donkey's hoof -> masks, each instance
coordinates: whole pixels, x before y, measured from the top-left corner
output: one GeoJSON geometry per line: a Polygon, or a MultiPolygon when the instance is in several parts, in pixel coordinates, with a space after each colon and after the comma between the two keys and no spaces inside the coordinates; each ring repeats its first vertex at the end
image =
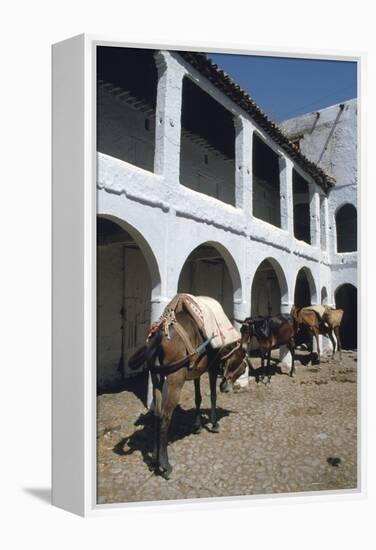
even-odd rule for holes
{"type": "Polygon", "coordinates": [[[169,480],[172,472],[172,467],[170,466],[166,469],[161,469],[161,475],[165,480],[169,480]]]}

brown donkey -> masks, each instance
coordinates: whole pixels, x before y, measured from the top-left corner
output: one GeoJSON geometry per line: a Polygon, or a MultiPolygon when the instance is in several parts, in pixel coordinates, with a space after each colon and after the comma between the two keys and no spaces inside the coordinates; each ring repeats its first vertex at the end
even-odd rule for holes
{"type": "Polygon", "coordinates": [[[200,378],[204,372],[208,371],[209,376],[211,403],[211,431],[218,432],[219,428],[216,410],[216,381],[221,368],[221,364],[226,363],[225,371],[226,383],[232,383],[246,370],[245,352],[240,343],[236,342],[225,348],[213,349],[210,345],[209,339],[205,339],[192,317],[185,310],[176,314],[176,322],[170,323],[163,319],[158,324],[153,326],[145,345],[132,356],[128,363],[131,369],[136,369],[146,362],[151,375],[153,386],[154,412],[155,418],[155,440],[152,460],[155,471],[159,473],[168,480],[172,470],[167,454],[168,432],[172,415],[179,402],[181,391],[185,381],[194,380],[196,413],[194,427],[194,432],[198,433],[202,430],[200,411],[201,400],[200,378]],[[188,353],[193,348],[194,352],[188,353]]]}
{"type": "Polygon", "coordinates": [[[303,326],[315,339],[317,348],[318,362],[320,365],[320,357],[319,334],[324,335],[329,337],[333,347],[332,357],[335,357],[336,343],[333,336],[333,331],[337,341],[337,346],[341,361],[342,359],[342,349],[340,335],[340,326],[344,312],[342,309],[335,309],[325,305],[321,306],[323,312],[322,316],[316,311],[308,306],[302,308],[298,308],[293,304],[291,312],[294,322],[297,335],[303,326]]]}
{"type": "MultiPolygon", "coordinates": [[[[260,316],[252,318],[252,317],[247,318],[243,321],[237,321],[242,323],[241,333],[243,342],[248,341],[248,348],[254,335],[259,345],[261,360],[261,379],[263,380],[265,373],[268,378],[269,383],[271,379],[271,375],[270,362],[272,349],[283,345],[287,346],[291,354],[292,359],[290,371],[290,376],[293,377],[295,370],[294,364],[295,354],[295,333],[293,321],[289,316],[278,315],[271,317],[264,317],[260,316]],[[265,359],[266,361],[266,370],[265,367],[265,359]]],[[[255,375],[257,383],[260,379],[259,375],[255,375]]]]}

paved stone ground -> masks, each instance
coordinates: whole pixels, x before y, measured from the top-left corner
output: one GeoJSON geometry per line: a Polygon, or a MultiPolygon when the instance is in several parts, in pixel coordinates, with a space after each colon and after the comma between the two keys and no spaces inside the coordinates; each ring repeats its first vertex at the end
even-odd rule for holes
{"type": "MultiPolygon", "coordinates": [[[[153,438],[152,425],[141,402],[133,393],[125,391],[98,396],[98,503],[105,503],[261,494],[355,488],[357,484],[357,358],[355,352],[344,352],[343,363],[324,359],[321,369],[297,363],[296,376],[293,380],[284,373],[276,373],[269,385],[255,383],[253,377],[248,387],[230,394],[218,394],[218,409],[220,420],[220,433],[211,433],[209,423],[198,436],[192,433],[194,417],[194,390],[192,382],[185,383],[180,404],[175,413],[170,433],[169,457],[173,470],[170,480],[154,475],[148,467],[153,438]],[[339,465],[333,465],[332,458],[340,459],[339,465]]],[[[202,377],[203,417],[207,423],[210,404],[207,374],[202,377]]]]}

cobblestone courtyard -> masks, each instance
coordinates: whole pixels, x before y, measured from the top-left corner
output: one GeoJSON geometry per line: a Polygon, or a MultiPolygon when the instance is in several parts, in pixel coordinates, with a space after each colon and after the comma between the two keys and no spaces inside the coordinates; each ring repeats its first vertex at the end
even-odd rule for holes
{"type": "MultiPolygon", "coordinates": [[[[169,455],[173,470],[170,481],[155,475],[147,468],[153,441],[153,428],[142,402],[131,392],[108,393],[98,396],[98,503],[106,503],[276,493],[356,488],[357,482],[357,353],[344,352],[342,362],[323,359],[321,369],[297,363],[296,376],[293,380],[283,373],[273,376],[271,385],[256,384],[253,379],[247,388],[228,394],[219,393],[217,402],[220,421],[220,433],[211,433],[209,423],[198,435],[192,434],[194,417],[194,388],[192,382],[186,383],[183,389],[180,405],[175,412],[170,431],[169,455]]],[[[205,374],[202,379],[202,411],[205,423],[208,418],[210,404],[208,378],[205,374]]]]}

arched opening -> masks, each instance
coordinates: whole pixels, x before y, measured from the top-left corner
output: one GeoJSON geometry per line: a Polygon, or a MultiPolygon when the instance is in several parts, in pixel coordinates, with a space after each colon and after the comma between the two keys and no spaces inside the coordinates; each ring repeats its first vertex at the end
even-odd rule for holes
{"type": "Polygon", "coordinates": [[[301,268],[298,273],[296,280],[294,296],[294,303],[296,307],[303,307],[311,305],[317,301],[315,286],[311,272],[308,268],[301,268]]]}
{"type": "Polygon", "coordinates": [[[337,248],[337,253],[352,252],[357,251],[357,212],[355,207],[350,204],[346,204],[337,211],[336,216],[337,248]]]}
{"type": "Polygon", "coordinates": [[[208,242],[201,245],[196,248],[190,253],[183,266],[180,275],[178,285],[178,293],[186,292],[198,296],[209,296],[217,300],[222,306],[227,316],[232,320],[234,313],[233,305],[235,299],[241,298],[241,290],[240,277],[235,263],[231,256],[225,248],[217,243],[208,242]]]}
{"type": "Polygon", "coordinates": [[[253,177],[253,215],[258,218],[276,226],[281,228],[280,189],[280,167],[278,155],[260,138],[255,133],[253,136],[253,146],[252,151],[253,159],[252,163],[253,177]]]}
{"type": "Polygon", "coordinates": [[[336,307],[343,309],[344,313],[340,328],[340,332],[342,347],[345,349],[357,349],[357,288],[350,284],[344,284],[337,289],[335,293],[335,299],[336,307]]]}
{"type": "Polygon", "coordinates": [[[326,287],[324,285],[321,290],[321,304],[327,304],[328,302],[328,295],[326,287]]]}
{"type": "Polygon", "coordinates": [[[301,240],[311,245],[310,209],[309,198],[309,184],[294,168],[293,173],[293,196],[294,218],[294,235],[296,239],[301,240]]]}
{"type": "Polygon", "coordinates": [[[155,116],[157,93],[158,74],[154,56],[154,50],[146,49],[102,46],[97,46],[97,148],[99,152],[106,154],[127,162],[151,172],[154,170],[155,135],[155,116]]]}
{"type": "Polygon", "coordinates": [[[234,206],[235,202],[235,130],[233,114],[207,93],[188,77],[184,77],[182,92],[180,165],[180,181],[182,185],[199,192],[218,199],[234,206]]]}
{"type": "MultiPolygon", "coordinates": [[[[115,388],[130,375],[127,365],[128,358],[143,344],[150,322],[152,289],[159,288],[159,272],[153,255],[145,240],[130,226],[119,220],[98,216],[97,221],[97,384],[100,391],[115,388]]],[[[142,399],[146,399],[147,383],[147,373],[142,373],[129,380],[127,384],[131,390],[135,391],[142,399]]]]}
{"type": "Polygon", "coordinates": [[[282,298],[287,294],[287,284],[282,270],[278,263],[274,260],[269,258],[261,262],[257,269],[253,280],[251,292],[251,315],[254,316],[260,315],[264,316],[271,315],[275,315],[281,313],[282,298]]]}

